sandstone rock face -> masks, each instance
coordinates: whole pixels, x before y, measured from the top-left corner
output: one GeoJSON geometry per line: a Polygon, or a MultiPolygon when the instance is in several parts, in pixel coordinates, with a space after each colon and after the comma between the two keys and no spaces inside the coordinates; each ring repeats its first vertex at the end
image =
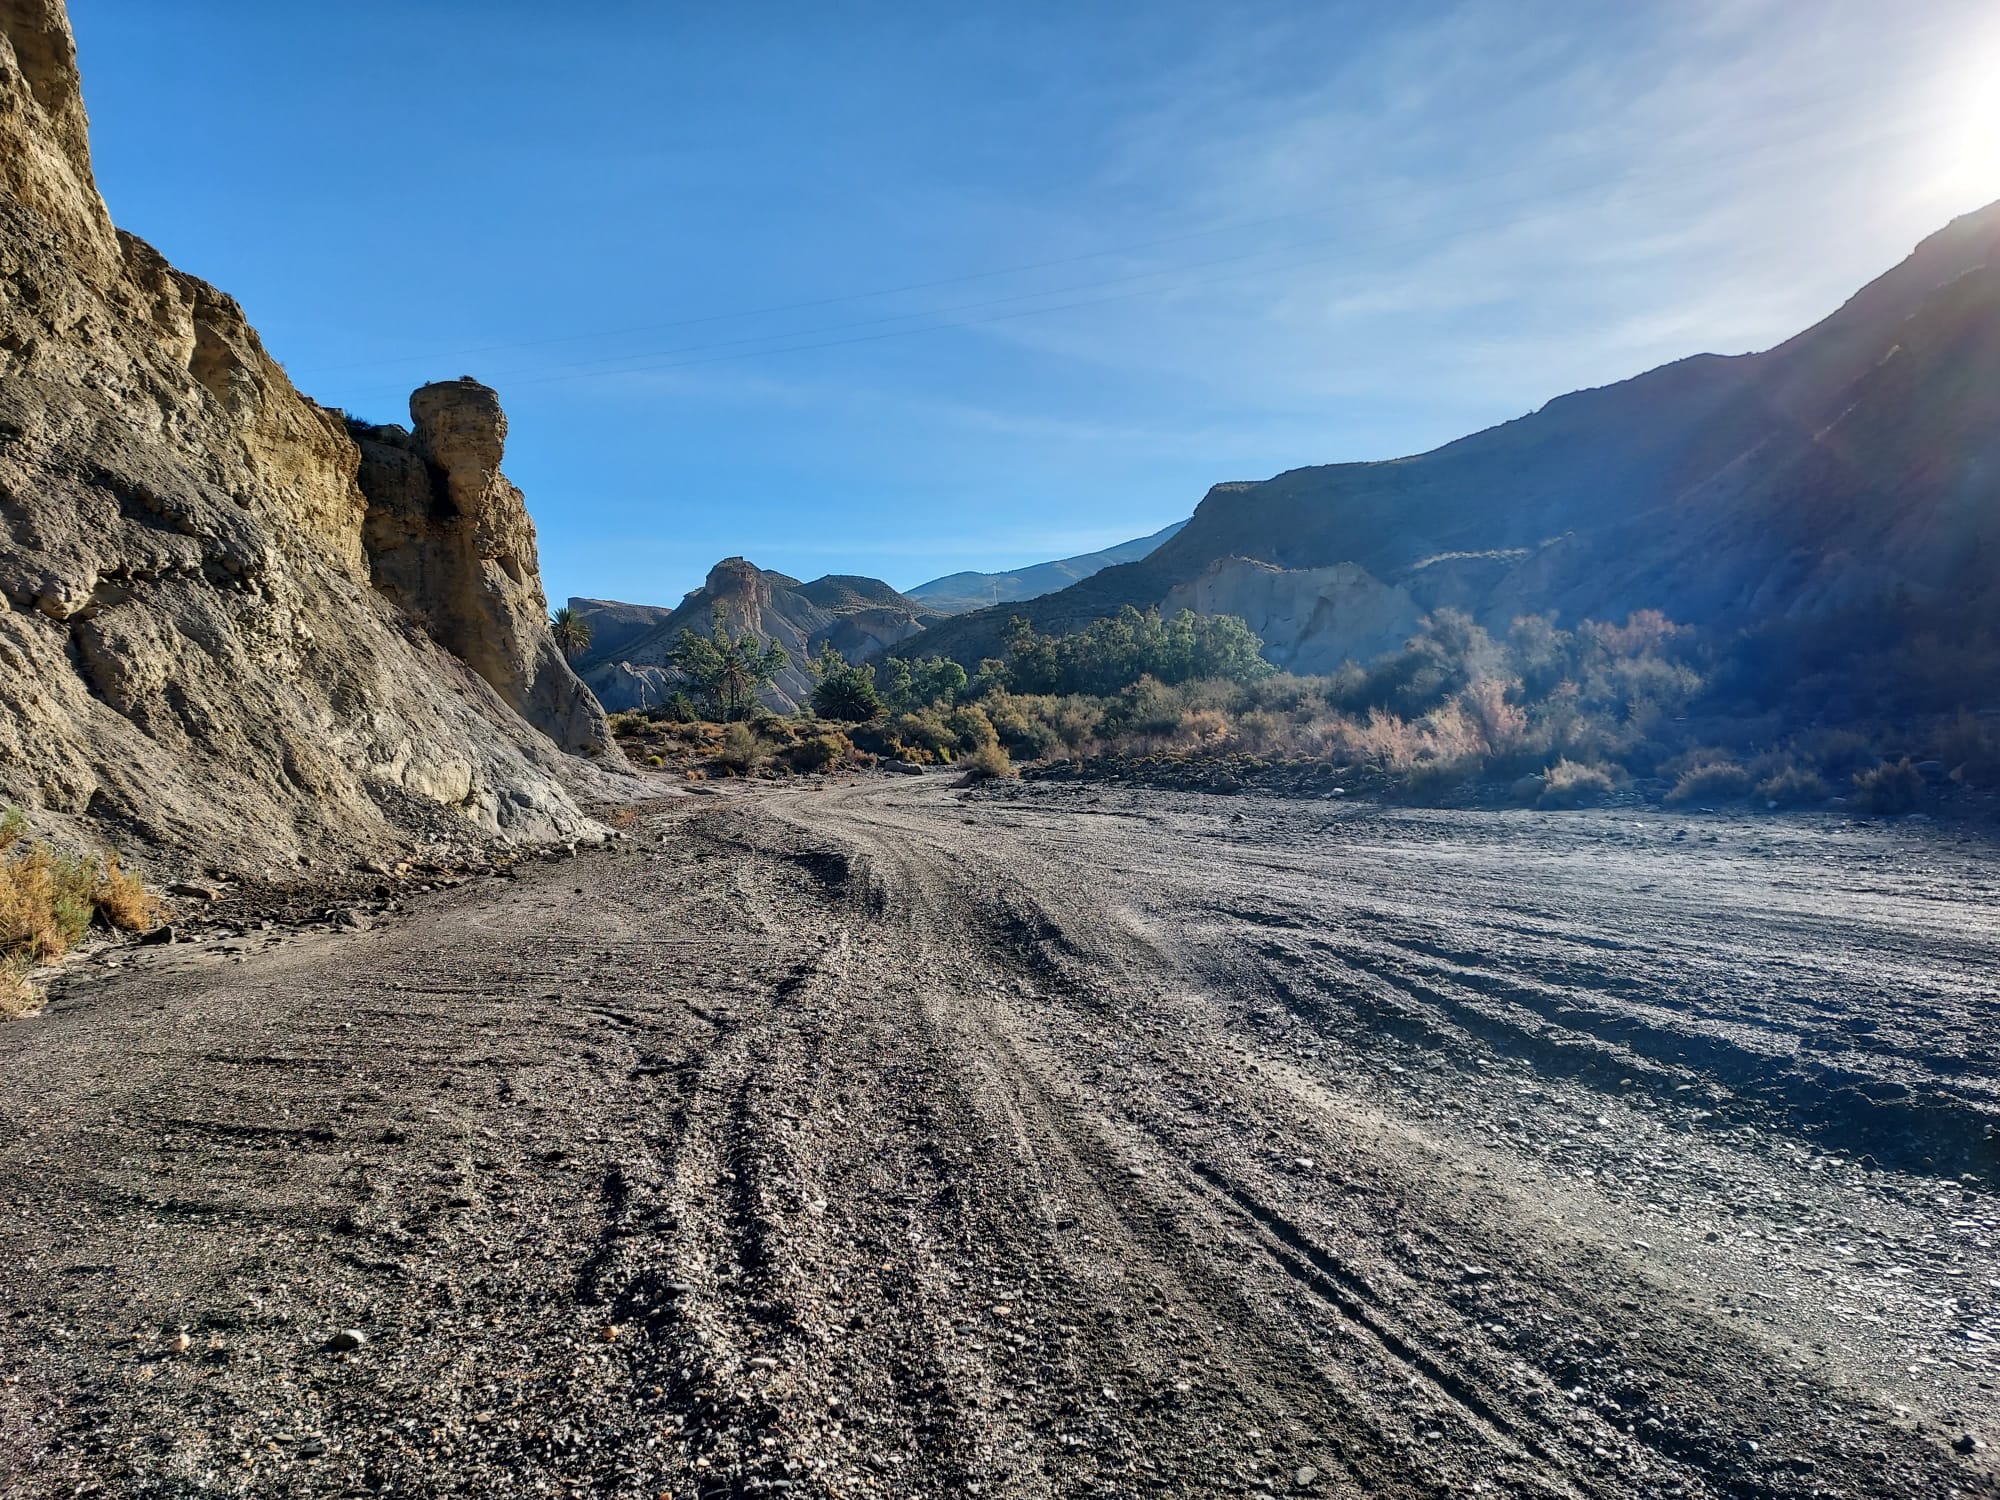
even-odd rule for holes
{"type": "Polygon", "coordinates": [[[604,712],[563,658],[548,630],[546,599],[540,582],[535,533],[520,491],[499,471],[507,425],[495,391],[469,378],[423,386],[410,398],[414,432],[391,426],[361,432],[360,489],[368,499],[363,538],[374,585],[424,624],[434,638],[478,672],[518,713],[568,751],[594,756],[614,753],[604,712]]]}
{"type": "MultiPolygon", "coordinates": [[[[359,451],[340,418],[296,393],[231,298],[170,266],[144,242],[114,231],[90,175],[87,135],[67,17],[53,0],[0,0],[0,799],[175,856],[247,867],[411,843],[413,826],[527,838],[573,837],[591,830],[573,795],[594,774],[525,722],[499,682],[561,714],[562,695],[524,641],[542,621],[531,531],[517,497],[489,496],[474,550],[509,582],[490,605],[473,599],[484,567],[453,573],[457,656],[372,584],[359,451]]],[[[460,440],[456,417],[438,418],[452,485],[498,452],[494,422],[460,440]]],[[[588,730],[570,727],[565,741],[587,748],[588,730]]]]}
{"type": "Polygon", "coordinates": [[[1423,611],[1405,588],[1386,585],[1352,562],[1314,569],[1285,569],[1260,561],[1238,557],[1218,560],[1198,578],[1170,590],[1163,607],[1168,614],[1186,607],[1201,615],[1239,615],[1266,643],[1266,656],[1277,665],[1302,674],[1326,673],[1349,660],[1366,661],[1402,645],[1415,631],[1423,611]]]}

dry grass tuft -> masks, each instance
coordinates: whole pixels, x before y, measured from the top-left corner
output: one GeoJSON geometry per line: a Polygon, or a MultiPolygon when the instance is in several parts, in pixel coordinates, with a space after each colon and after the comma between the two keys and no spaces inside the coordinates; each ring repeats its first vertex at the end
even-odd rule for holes
{"type": "Polygon", "coordinates": [[[94,919],[125,931],[149,930],[161,920],[162,904],[112,856],[100,861],[92,856],[63,853],[44,843],[28,843],[26,819],[15,808],[0,816],[0,1015],[20,1015],[38,1003],[26,976],[33,964],[55,960],[81,941],[94,919]]]}
{"type": "Polygon", "coordinates": [[[1543,808],[1561,810],[1593,805],[1614,792],[1616,782],[1611,772],[1600,765],[1579,763],[1562,757],[1549,767],[1541,782],[1537,805],[1543,808]]]}
{"type": "Polygon", "coordinates": [[[1687,767],[1665,799],[1670,804],[1679,805],[1691,802],[1729,802],[1744,799],[1752,791],[1752,780],[1747,769],[1732,762],[1709,761],[1687,767]]]}
{"type": "Polygon", "coordinates": [[[965,770],[964,783],[970,784],[993,779],[1008,779],[1018,775],[1006,750],[996,743],[981,746],[963,757],[959,763],[965,770]]]}
{"type": "Polygon", "coordinates": [[[28,963],[21,959],[0,960],[0,1020],[14,1019],[31,1013],[40,1007],[41,998],[27,980],[28,963]]]}
{"type": "Polygon", "coordinates": [[[108,856],[97,876],[91,897],[96,915],[121,931],[147,931],[158,925],[164,914],[162,903],[146,889],[138,878],[123,870],[116,855],[108,856]]]}

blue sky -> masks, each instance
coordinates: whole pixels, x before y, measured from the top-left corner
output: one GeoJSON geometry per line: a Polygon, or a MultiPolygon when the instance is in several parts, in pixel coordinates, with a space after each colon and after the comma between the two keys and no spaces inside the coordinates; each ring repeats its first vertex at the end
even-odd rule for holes
{"type": "Polygon", "coordinates": [[[117,221],[237,297],[305,392],[379,421],[404,420],[414,384],[470,373],[498,387],[513,424],[507,464],[538,521],[548,591],[672,603],[730,553],[802,576],[857,571],[905,586],[960,568],[998,569],[1106,545],[1187,515],[1210,484],[1308,464],[1411,453],[1686,353],[1761,348],[1816,320],[1949,218],[2000,196],[2000,15],[1987,0],[1663,0],[1659,3],[916,5],[362,0],[334,9],[230,0],[73,0],[100,183],[117,221]]]}

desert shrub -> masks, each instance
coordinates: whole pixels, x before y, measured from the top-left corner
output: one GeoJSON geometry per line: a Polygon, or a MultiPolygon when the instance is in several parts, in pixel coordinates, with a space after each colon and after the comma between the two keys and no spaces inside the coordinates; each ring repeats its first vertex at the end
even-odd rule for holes
{"type": "Polygon", "coordinates": [[[1466,785],[1476,777],[1481,767],[1477,758],[1446,755],[1433,755],[1419,759],[1403,773],[1402,790],[1407,796],[1420,800],[1436,799],[1466,785]]]}
{"type": "Polygon", "coordinates": [[[967,754],[962,761],[966,783],[974,783],[991,779],[1010,778],[1017,774],[1007,753],[997,742],[983,745],[967,754]]]}
{"type": "Polygon", "coordinates": [[[1612,793],[1617,785],[1613,774],[1604,766],[1576,762],[1560,757],[1540,778],[1537,799],[1538,807],[1561,810],[1594,805],[1612,793]]]}
{"type": "Polygon", "coordinates": [[[0,817],[0,1010],[18,1013],[34,1004],[25,973],[33,963],[57,958],[81,941],[94,919],[124,931],[146,930],[159,923],[161,904],[112,856],[104,858],[61,852],[46,844],[26,842],[26,820],[16,810],[0,817]]]}
{"type": "Polygon", "coordinates": [[[660,721],[677,724],[692,724],[700,721],[700,710],[693,698],[684,690],[677,690],[653,713],[660,721]]]}
{"type": "Polygon", "coordinates": [[[1774,771],[1756,784],[1755,793],[1759,800],[1782,807],[1805,806],[1825,801],[1830,794],[1827,784],[1817,771],[1793,764],[1774,771]]]}
{"type": "Polygon", "coordinates": [[[1666,801],[1677,805],[1692,802],[1719,802],[1739,800],[1747,796],[1752,788],[1751,776],[1743,767],[1731,761],[1707,761],[1690,767],[1683,772],[1667,795],[1666,801]]]}
{"type": "Polygon", "coordinates": [[[1700,745],[1683,750],[1657,762],[1656,775],[1669,780],[1677,780],[1691,770],[1712,765],[1735,765],[1736,757],[1730,749],[1717,745],[1700,745]]]}
{"type": "Polygon", "coordinates": [[[1121,693],[1106,717],[1119,733],[1145,736],[1167,736],[1173,734],[1190,709],[1187,697],[1178,687],[1164,683],[1150,675],[1143,675],[1121,693]]]}
{"type": "Polygon", "coordinates": [[[970,752],[998,744],[997,730],[983,709],[976,705],[965,705],[955,709],[945,717],[946,728],[956,737],[958,750],[970,752]]]}
{"type": "Polygon", "coordinates": [[[2000,785],[2000,723],[1991,718],[1962,712],[1939,732],[1936,743],[1937,755],[1952,772],[1955,781],[1976,786],[2000,785]]]}
{"type": "MultiPolygon", "coordinates": [[[[1326,680],[1287,672],[1279,672],[1244,684],[1230,684],[1246,708],[1268,710],[1289,715],[1298,719],[1309,719],[1323,712],[1327,705],[1326,680]]],[[[1195,687],[1220,685],[1196,683],[1188,686],[1195,687]]]]}
{"type": "Polygon", "coordinates": [[[1872,769],[1856,773],[1853,780],[1857,802],[1863,810],[1879,815],[1891,816],[1911,812],[1920,805],[1925,791],[1925,783],[1922,775],[1908,758],[1904,758],[1894,763],[1884,761],[1872,769]]]}
{"type": "Polygon", "coordinates": [[[1214,708],[1186,709],[1172,726],[1173,738],[1178,744],[1197,751],[1212,749],[1230,740],[1235,731],[1227,712],[1214,708]]]}
{"type": "Polygon", "coordinates": [[[663,768],[666,763],[663,756],[657,753],[646,756],[644,763],[651,768],[663,768]]]}
{"type": "Polygon", "coordinates": [[[835,733],[823,733],[802,739],[790,750],[788,758],[794,769],[804,772],[821,772],[847,761],[853,752],[852,743],[843,735],[835,733]]]}
{"type": "Polygon", "coordinates": [[[735,722],[727,725],[714,757],[718,764],[733,774],[741,776],[749,775],[769,761],[769,752],[754,729],[747,723],[735,722]]]}
{"type": "MultiPolygon", "coordinates": [[[[940,713],[933,709],[901,714],[891,725],[892,742],[904,751],[921,752],[924,757],[919,763],[951,762],[958,750],[958,738],[940,713]]],[[[915,758],[905,753],[903,759],[915,758]]]]}
{"type": "Polygon", "coordinates": [[[106,858],[98,873],[90,898],[95,914],[113,927],[125,931],[145,931],[157,925],[162,913],[160,902],[149,893],[139,879],[123,870],[116,854],[106,858]]]}
{"type": "Polygon", "coordinates": [[[614,735],[628,735],[638,733],[646,727],[648,720],[642,713],[635,711],[621,711],[612,713],[607,716],[608,727],[614,735]]]}
{"type": "Polygon", "coordinates": [[[1102,708],[1086,698],[1072,696],[1057,700],[1048,717],[1048,723],[1061,746],[1080,759],[1094,741],[1104,717],[1102,708]]]}
{"type": "Polygon", "coordinates": [[[999,741],[1013,753],[1035,760],[1050,755],[1061,748],[1060,738],[1042,718],[1033,712],[1033,703],[998,687],[983,697],[980,706],[995,730],[999,741]]]}

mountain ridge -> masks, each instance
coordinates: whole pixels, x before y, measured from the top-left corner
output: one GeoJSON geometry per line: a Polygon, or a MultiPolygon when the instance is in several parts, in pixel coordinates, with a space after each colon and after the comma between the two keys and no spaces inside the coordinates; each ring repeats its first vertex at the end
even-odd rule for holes
{"type": "Polygon", "coordinates": [[[1952,537],[1934,530],[1953,486],[1978,485],[1994,462],[1979,420],[1996,342],[1954,333],[1990,318],[2000,257],[2000,202],[1955,219],[1813,326],[1763,352],[1739,355],[1695,354],[1611,384],[1557,396],[1530,413],[1415,456],[1291,469],[1265,480],[1212,486],[1185,528],[1144,559],[1108,568],[1058,593],[952,618],[931,631],[925,646],[968,664],[997,653],[1007,620],[1019,613],[1044,631],[1074,630],[1123,606],[1157,607],[1198,592],[1266,594],[1272,602],[1252,629],[1312,619],[1317,638],[1273,637],[1275,659],[1335,661],[1349,654],[1344,602],[1307,575],[1351,564],[1382,588],[1405,590],[1415,615],[1448,602],[1501,626],[1514,614],[1552,610],[1569,619],[1660,607],[1678,620],[1724,628],[1862,603],[1900,588],[1936,595],[1953,571],[1955,551],[1991,552],[1995,507],[1957,506],[1952,537]],[[1288,598],[1272,579],[1228,581],[1231,558],[1293,576],[1288,598]],[[1924,372],[1921,389],[1900,387],[1877,369],[1899,358],[1924,372]],[[1912,430],[1950,438],[1955,447],[1918,454],[1896,440],[1912,430]],[[1875,453],[1844,441],[1864,421],[1885,441],[1875,453]],[[1825,498],[1809,506],[1796,493],[1805,484],[1825,498]]]}
{"type": "Polygon", "coordinates": [[[962,571],[934,579],[905,591],[908,597],[924,602],[942,614],[961,613],[999,603],[1034,598],[1077,582],[1111,566],[1144,558],[1184,528],[1188,522],[1183,519],[1148,535],[1093,552],[1001,572],[962,571]]]}

